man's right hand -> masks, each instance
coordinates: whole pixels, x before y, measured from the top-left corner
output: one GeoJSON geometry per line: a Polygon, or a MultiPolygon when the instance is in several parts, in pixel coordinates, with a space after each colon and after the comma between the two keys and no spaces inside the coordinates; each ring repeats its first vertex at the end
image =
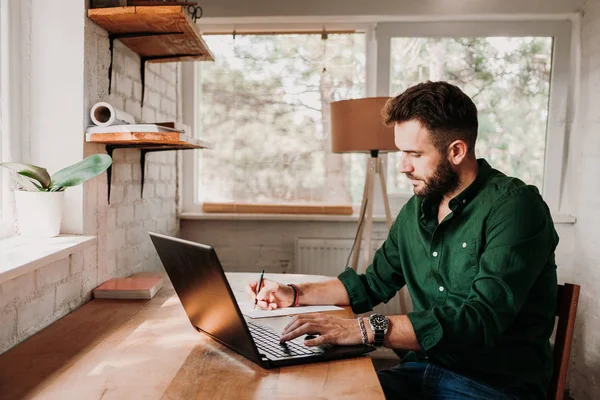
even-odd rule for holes
{"type": "Polygon", "coordinates": [[[260,290],[257,295],[257,289],[258,281],[251,282],[246,286],[246,290],[254,304],[255,299],[258,299],[257,307],[261,309],[272,309],[289,307],[292,305],[294,298],[294,293],[292,287],[273,281],[264,278],[260,290]]]}

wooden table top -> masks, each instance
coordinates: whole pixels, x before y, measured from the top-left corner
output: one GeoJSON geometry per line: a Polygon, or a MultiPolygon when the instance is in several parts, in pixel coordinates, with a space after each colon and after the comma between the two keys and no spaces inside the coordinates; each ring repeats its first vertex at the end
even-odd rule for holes
{"type": "MultiPolygon", "coordinates": [[[[205,335],[197,332],[193,329],[167,277],[165,285],[152,300],[93,300],[0,356],[0,398],[113,399],[156,398],[179,399],[286,399],[301,398],[324,399],[384,399],[383,394],[370,358],[366,357],[266,370],[253,363],[205,335]]],[[[238,299],[247,300],[243,287],[247,281],[258,278],[258,274],[228,273],[228,279],[238,299]]],[[[301,275],[265,274],[268,278],[293,283],[319,280],[325,277],[301,275]]],[[[280,331],[291,317],[259,319],[261,324],[267,324],[280,331]]],[[[352,317],[351,309],[332,313],[352,317]]]]}

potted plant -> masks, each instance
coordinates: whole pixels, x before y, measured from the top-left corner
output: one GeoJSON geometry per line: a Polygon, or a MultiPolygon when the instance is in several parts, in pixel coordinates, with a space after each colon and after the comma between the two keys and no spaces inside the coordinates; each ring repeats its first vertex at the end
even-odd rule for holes
{"type": "Polygon", "coordinates": [[[45,168],[39,167],[34,165],[8,162],[0,164],[0,166],[10,169],[16,173],[18,190],[15,190],[16,209],[18,217],[18,223],[20,235],[30,237],[53,237],[59,234],[62,216],[62,207],[65,188],[78,185],[104,172],[112,163],[112,158],[105,154],[94,154],[77,163],[63,169],[50,176],[45,168]]]}

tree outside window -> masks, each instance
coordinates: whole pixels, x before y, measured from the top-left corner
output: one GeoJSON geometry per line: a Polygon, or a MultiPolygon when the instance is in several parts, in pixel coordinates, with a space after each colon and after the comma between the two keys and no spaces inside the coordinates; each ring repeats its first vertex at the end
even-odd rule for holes
{"type": "MultiPolygon", "coordinates": [[[[460,38],[393,38],[391,44],[391,66],[390,93],[395,96],[414,84],[428,80],[445,80],[458,86],[472,98],[478,109],[479,127],[476,154],[488,160],[493,167],[511,176],[515,176],[542,189],[546,140],[552,47],[552,37],[464,37],[460,38]]],[[[400,153],[390,153],[388,164],[388,192],[399,194],[411,194],[410,182],[398,171],[400,153]]]]}

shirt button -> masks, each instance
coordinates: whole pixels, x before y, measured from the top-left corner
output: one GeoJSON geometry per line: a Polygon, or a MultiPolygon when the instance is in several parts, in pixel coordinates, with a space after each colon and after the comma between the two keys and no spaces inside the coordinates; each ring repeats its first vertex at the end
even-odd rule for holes
{"type": "Polygon", "coordinates": [[[465,248],[467,247],[467,243],[465,242],[463,242],[462,247],[465,248]]]}
{"type": "Polygon", "coordinates": [[[438,252],[435,251],[431,254],[435,257],[437,257],[438,256],[438,252]]]}
{"type": "Polygon", "coordinates": [[[462,202],[464,204],[468,201],[465,199],[463,199],[462,202]]]}
{"type": "Polygon", "coordinates": [[[442,286],[440,286],[439,289],[440,292],[443,292],[444,291],[444,287],[442,286]]]}

